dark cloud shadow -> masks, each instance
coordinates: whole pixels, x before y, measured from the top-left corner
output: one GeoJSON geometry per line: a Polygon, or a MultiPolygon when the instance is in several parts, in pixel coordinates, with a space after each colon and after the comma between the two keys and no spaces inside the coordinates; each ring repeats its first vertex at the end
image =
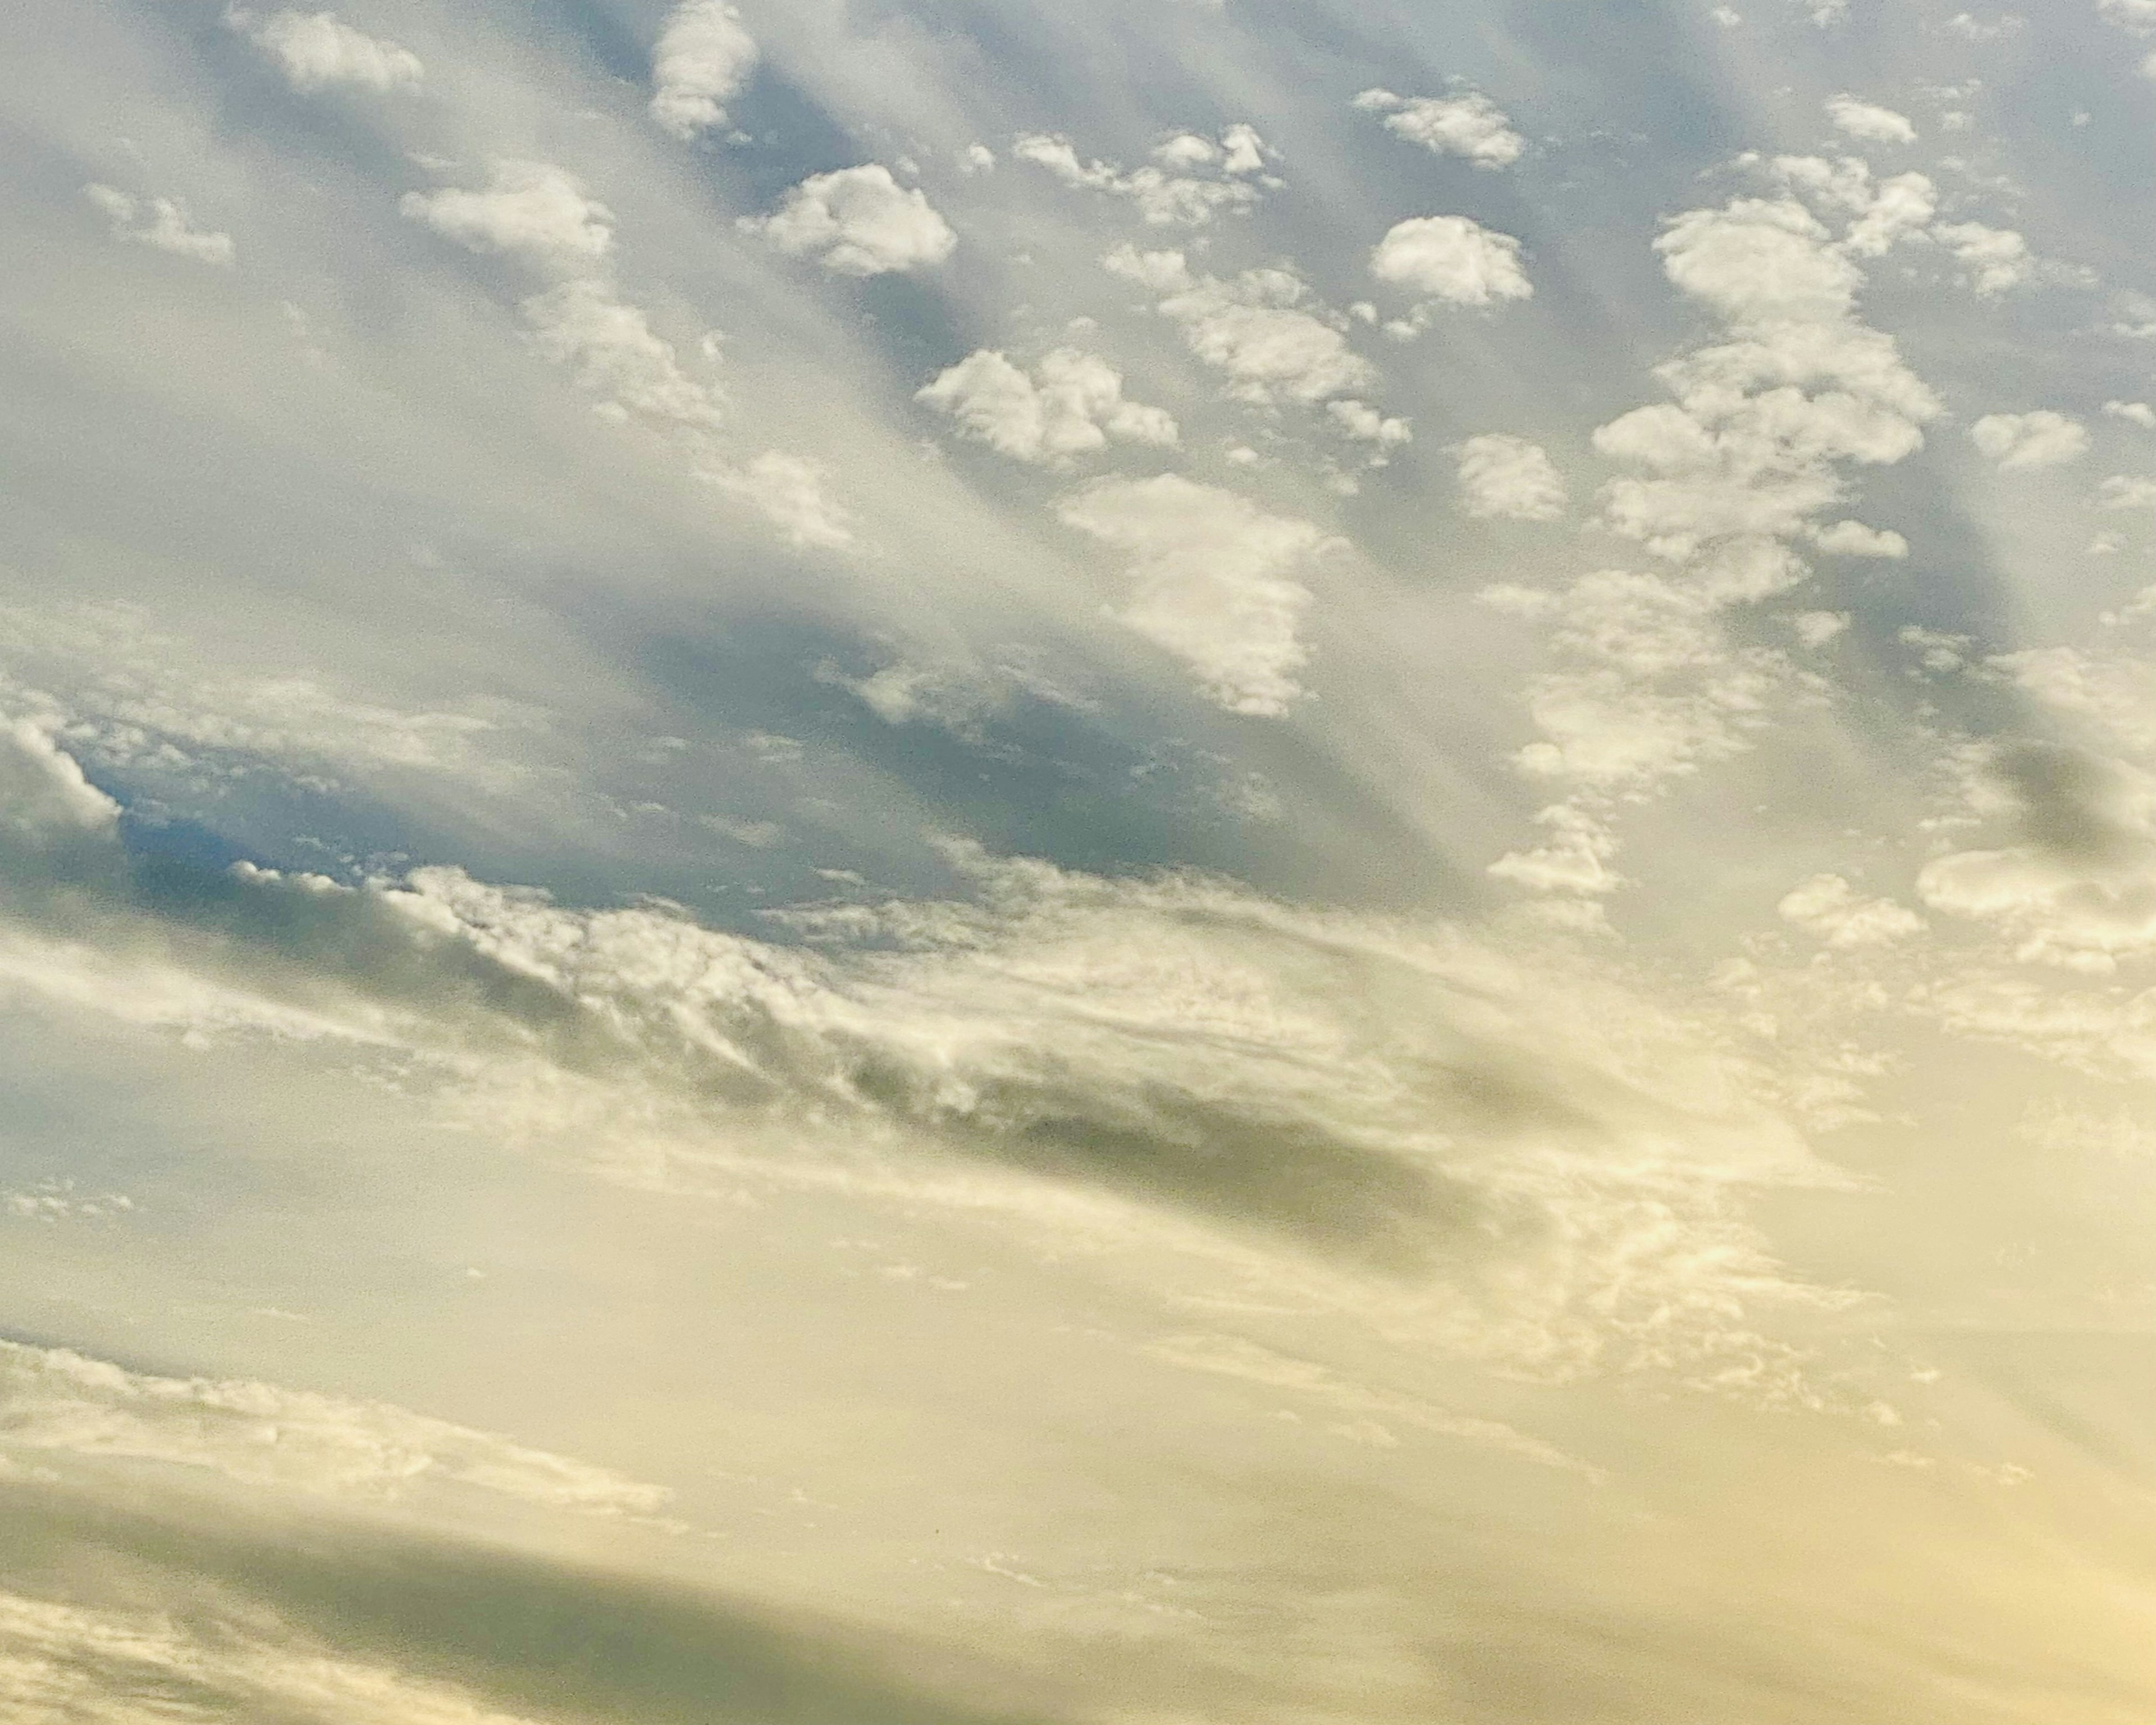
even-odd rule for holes
{"type": "Polygon", "coordinates": [[[1050,1717],[1012,1704],[966,1699],[962,1691],[1010,1693],[1011,1678],[942,1648],[911,1649],[838,1622],[789,1615],[724,1598],[470,1543],[354,1523],[211,1515],[168,1503],[150,1511],[88,1501],[44,1489],[0,1485],[0,1567],[10,1588],[95,1609],[154,1609],[210,1636],[239,1621],[254,1630],[265,1612],[305,1654],[318,1642],[341,1657],[382,1664],[478,1691],[490,1704],[547,1719],[686,1725],[1047,1725],[1050,1717]]]}

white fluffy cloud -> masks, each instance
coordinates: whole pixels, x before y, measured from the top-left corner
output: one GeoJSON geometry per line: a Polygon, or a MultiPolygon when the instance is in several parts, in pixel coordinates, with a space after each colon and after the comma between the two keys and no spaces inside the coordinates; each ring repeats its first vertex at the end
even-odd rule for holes
{"type": "Polygon", "coordinates": [[[1391,131],[1435,153],[1460,156],[1484,168],[1501,168],[1518,161],[1526,145],[1502,109],[1479,91],[1450,99],[1401,97],[1380,88],[1362,91],[1353,101],[1358,110],[1384,115],[1383,124],[1391,131]]]}
{"type": "Polygon", "coordinates": [[[1891,944],[1922,932],[1926,926],[1922,916],[1891,900],[1866,896],[1857,892],[1844,877],[1829,873],[1813,876],[1789,892],[1779,903],[1778,914],[1832,947],[1844,949],[1891,944]]]}
{"type": "Polygon", "coordinates": [[[2090,434],[2080,422],[2053,410],[2039,409],[2023,413],[1994,413],[1979,418],[1969,429],[1970,441],[2003,470],[2026,470],[2058,466],[2080,459],[2091,447],[2090,434]]]}
{"type": "Polygon", "coordinates": [[[1447,304],[1478,306],[1531,297],[1533,289],[1521,264],[1521,246],[1517,239],[1487,228],[1464,216],[1412,218],[1394,224],[1373,250],[1369,267],[1375,278],[1447,304]]]}
{"type": "Polygon", "coordinates": [[[1141,253],[1125,244],[1102,259],[1108,270],[1162,295],[1158,309],[1182,327],[1188,346],[1201,360],[1228,374],[1232,394],[1258,403],[1283,399],[1310,403],[1368,389],[1378,380],[1374,368],[1348,346],[1343,320],[1330,313],[1296,275],[1278,268],[1247,270],[1231,280],[1191,274],[1180,251],[1141,253]]]}
{"type": "Polygon", "coordinates": [[[723,417],[716,390],[685,373],[674,347],[652,331],[645,312],[618,299],[605,282],[578,278],[526,300],[522,308],[540,351],[554,362],[573,367],[580,385],[600,397],[610,412],[639,418],[660,427],[716,429],[723,417]]]}
{"type": "Polygon", "coordinates": [[[1057,507],[1063,521],[1129,555],[1137,591],[1117,614],[1128,626],[1192,667],[1208,697],[1230,711],[1267,716],[1281,715],[1302,692],[1296,676],[1308,655],[1298,636],[1298,624],[1312,597],[1296,575],[1328,545],[1324,535],[1310,521],[1269,514],[1237,494],[1168,474],[1142,480],[1106,480],[1065,498],[1057,507]]]}
{"type": "Polygon", "coordinates": [[[294,90],[310,93],[336,86],[381,92],[417,86],[424,80],[424,68],[418,56],[393,41],[374,38],[339,19],[333,12],[304,13],[290,8],[264,15],[234,5],[224,13],[225,25],[244,37],[275,63],[294,90]]]}
{"type": "Polygon", "coordinates": [[[1506,434],[1484,434],[1465,439],[1455,450],[1462,510],[1471,516],[1533,521],[1553,520],[1563,513],[1568,500],[1566,487],[1544,450],[1530,441],[1506,434]]]}
{"type": "Polygon", "coordinates": [[[1240,123],[1225,128],[1217,141],[1190,133],[1178,133],[1154,147],[1152,162],[1131,171],[1101,160],[1081,161],[1070,138],[1039,133],[1020,135],[1014,142],[1013,155],[1046,170],[1067,186],[1103,193],[1132,201],[1147,223],[1159,226],[1204,224],[1222,212],[1245,212],[1259,202],[1264,168],[1272,152],[1253,126],[1240,123]]]}
{"type": "Polygon", "coordinates": [[[871,163],[809,177],[790,189],[779,209],[768,216],[742,218],[744,230],[761,233],[782,251],[798,256],[812,256],[830,273],[860,278],[921,270],[944,262],[956,248],[957,235],[919,188],[901,188],[885,166],[871,163]]]}
{"type": "Polygon", "coordinates": [[[550,270],[583,270],[604,259],[613,249],[613,217],[605,206],[589,198],[577,177],[550,162],[499,159],[490,165],[487,186],[480,192],[453,187],[405,194],[400,204],[404,214],[474,251],[507,254],[550,270]]]}
{"type": "Polygon", "coordinates": [[[684,141],[728,123],[725,104],[742,89],[759,59],[758,45],[742,24],[737,9],[724,0],[683,0],[667,18],[653,52],[650,115],[662,128],[684,141]]]}
{"type": "Polygon", "coordinates": [[[2107,400],[2101,409],[2107,416],[2120,419],[2146,429],[2156,429],[2156,408],[2143,402],[2115,400],[2107,400]]]}
{"type": "Polygon", "coordinates": [[[2018,231],[1991,228],[1980,223],[1941,223],[1931,228],[1932,236],[1970,270],[1970,284],[1981,297],[1993,297],[2026,283],[2035,272],[2035,262],[2023,236],[2018,231]]]}
{"type": "Polygon", "coordinates": [[[159,196],[142,200],[106,184],[93,182],[85,187],[85,196],[110,218],[113,237],[213,265],[229,267],[235,262],[235,245],[229,234],[196,229],[184,203],[159,196]]]}
{"type": "Polygon", "coordinates": [[[1899,112],[1842,94],[1829,98],[1825,105],[1830,121],[1843,133],[1867,141],[1905,144],[1915,141],[1918,134],[1911,121],[1899,112]]]}
{"type": "Polygon", "coordinates": [[[1900,559],[1907,557],[1909,547],[1905,536],[1892,530],[1876,529],[1854,520],[1845,519],[1811,529],[1806,536],[1821,551],[1835,556],[1882,559],[1900,559]]]}
{"type": "Polygon", "coordinates": [[[1017,459],[1040,464],[1096,450],[1112,439],[1158,445],[1173,445],[1178,437],[1175,421],[1164,411],[1125,400],[1121,374],[1099,357],[1061,347],[1041,357],[1030,373],[996,350],[979,350],[948,368],[917,393],[916,398],[953,417],[966,434],[1017,459]]]}

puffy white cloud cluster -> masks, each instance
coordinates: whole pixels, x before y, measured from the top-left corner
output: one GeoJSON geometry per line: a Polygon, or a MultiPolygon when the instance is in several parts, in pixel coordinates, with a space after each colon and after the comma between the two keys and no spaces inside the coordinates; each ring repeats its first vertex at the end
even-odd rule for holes
{"type": "Polygon", "coordinates": [[[144,199],[99,182],[85,187],[85,196],[110,219],[113,238],[215,265],[229,268],[235,261],[235,245],[229,234],[197,229],[184,203],[159,196],[144,199]]]}
{"type": "Polygon", "coordinates": [[[1014,459],[1031,463],[1053,462],[1102,449],[1111,439],[1159,446],[1175,444],[1179,433],[1173,417],[1161,409],[1125,400],[1121,373],[1099,357],[1065,347],[1045,354],[1029,372],[998,351],[981,349],[943,372],[916,393],[916,398],[957,419],[963,433],[1014,459]]]}
{"type": "Polygon", "coordinates": [[[1269,514],[1238,494],[1163,474],[1147,480],[1107,480],[1065,498],[1057,508],[1063,521],[1128,555],[1136,591],[1116,614],[1127,626],[1191,667],[1208,697],[1230,711],[1260,716],[1281,715],[1302,692],[1295,675],[1308,657],[1297,627],[1312,598],[1296,574],[1329,547],[1325,535],[1308,521],[1269,514]]]}
{"type": "Polygon", "coordinates": [[[552,273],[585,269],[606,259],[613,249],[613,213],[589,195],[577,177],[552,163],[500,158],[490,165],[487,184],[480,191],[451,187],[429,193],[408,192],[400,202],[403,214],[473,251],[506,254],[552,273]]]}
{"type": "Polygon", "coordinates": [[[1824,105],[1831,123],[1846,135],[1870,142],[1907,144],[1916,141],[1917,135],[1915,126],[1905,116],[1895,110],[1866,102],[1845,93],[1830,97],[1824,105]]]}
{"type": "Polygon", "coordinates": [[[790,189],[778,210],[765,216],[742,218],[742,229],[760,234],[789,255],[813,257],[827,272],[858,278],[916,271],[945,262],[956,248],[957,236],[918,187],[901,187],[882,163],[871,163],[810,176],[790,189]]]}
{"type": "Polygon", "coordinates": [[[1151,162],[1132,170],[1099,160],[1082,161],[1068,137],[1037,133],[1020,135],[1014,142],[1013,155],[1048,171],[1064,184],[1131,200],[1147,224],[1202,226],[1223,212],[1246,212],[1259,202],[1262,187],[1274,183],[1264,171],[1274,154],[1252,126],[1240,123],[1225,127],[1217,141],[1190,133],[1176,134],[1153,148],[1151,162]]]}
{"type": "Polygon", "coordinates": [[[305,13],[287,8],[265,15],[234,5],[223,13],[225,26],[248,39],[277,66],[294,90],[308,94],[337,86],[380,92],[418,86],[424,80],[424,67],[418,56],[393,41],[374,38],[339,19],[333,12],[305,13]]]}
{"type": "Polygon", "coordinates": [[[650,116],[660,127],[685,141],[729,123],[725,105],[743,87],[759,59],[758,45],[743,25],[735,8],[723,0],[684,0],[668,16],[653,51],[650,116]]]}
{"type": "Polygon", "coordinates": [[[1373,250],[1369,268],[1375,279],[1424,297],[1409,317],[1388,326],[1397,335],[1411,335],[1428,325],[1432,303],[1477,307],[1530,298],[1534,291],[1521,261],[1522,248],[1517,239],[1457,215],[1407,218],[1392,227],[1373,250]]]}
{"type": "MultiPolygon", "coordinates": [[[[1558,665],[1530,686],[1529,709],[1541,737],[1521,753],[1522,768],[1571,790],[1543,817],[1553,840],[1499,860],[1499,875],[1544,891],[1595,894],[1614,886],[1616,805],[1738,751],[1770,709],[1787,672],[1776,653],[1728,641],[1720,614],[1789,592],[1810,572],[1792,546],[1806,541],[1840,554],[1892,556],[1906,544],[1861,523],[1819,519],[1845,495],[1844,466],[1897,463],[1922,445],[1922,426],[1941,411],[1935,396],[1902,362],[1892,339],[1856,319],[1857,250],[1794,197],[1738,199],[1676,217],[1656,243],[1671,282],[1723,321],[1726,335],[1657,368],[1675,398],[1624,413],[1594,434],[1597,451],[1628,469],[1601,491],[1603,523],[1666,564],[1665,572],[1598,571],[1555,593],[1502,588],[1485,596],[1504,609],[1546,620],[1558,665]]],[[[1868,177],[1819,166],[1855,232],[1877,203],[1868,177]]]]}
{"type": "Polygon", "coordinates": [[[648,312],[623,298],[607,265],[615,249],[613,212],[591,197],[576,177],[552,163],[495,161],[482,190],[451,187],[404,195],[403,213],[472,251],[506,256],[552,282],[520,305],[537,351],[572,371],[580,386],[598,397],[600,413],[683,440],[701,477],[719,491],[753,506],[796,545],[839,549],[852,542],[843,511],[826,495],[819,465],[780,451],[767,451],[743,464],[730,457],[715,440],[726,417],[718,387],[688,374],[674,345],[652,329],[648,312]]]}
{"type": "Polygon", "coordinates": [[[1979,222],[1935,224],[1931,234],[1969,270],[1969,284],[1979,296],[1993,297],[2024,285],[2034,275],[2037,265],[2023,236],[2015,230],[1994,228],[1979,222]]]}
{"type": "Polygon", "coordinates": [[[1181,251],[1140,252],[1126,244],[1110,252],[1102,261],[1109,271],[1159,294],[1158,311],[1181,326],[1188,346],[1198,357],[1228,375],[1231,395],[1258,404],[1283,400],[1309,403],[1365,391],[1378,381],[1375,368],[1350,348],[1344,333],[1348,321],[1323,305],[1299,277],[1281,268],[1246,270],[1232,280],[1193,274],[1181,251]]]}
{"type": "Polygon", "coordinates": [[[1926,926],[1922,916],[1890,899],[1864,896],[1840,875],[1818,874],[1796,886],[1778,903],[1779,915],[1833,947],[1843,949],[1892,944],[1922,931],[1926,926]]]}
{"type": "Polygon", "coordinates": [[[2087,453],[2092,444],[2087,428],[2078,421],[2052,410],[2039,409],[2022,413],[1994,413],[1984,416],[1972,424],[1968,435],[1979,449],[2004,470],[2037,470],[2069,464],[2087,453]]]}
{"type": "Polygon", "coordinates": [[[1526,144],[1503,111],[1484,94],[1472,91],[1453,98],[1404,98],[1379,87],[1363,90],[1353,100],[1355,109],[1383,115],[1384,126],[1396,135],[1437,153],[1460,156],[1480,167],[1494,169],[1510,166],[1522,156],[1526,144]]]}
{"type": "Polygon", "coordinates": [[[1530,441],[1506,434],[1483,434],[1465,439],[1455,449],[1462,510],[1471,516],[1527,521],[1552,521],[1563,513],[1568,500],[1566,486],[1544,450],[1530,441]]]}

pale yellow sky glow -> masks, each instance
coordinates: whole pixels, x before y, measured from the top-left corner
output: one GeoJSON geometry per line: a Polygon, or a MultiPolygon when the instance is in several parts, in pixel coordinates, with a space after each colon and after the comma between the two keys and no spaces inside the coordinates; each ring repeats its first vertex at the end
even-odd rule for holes
{"type": "Polygon", "coordinates": [[[2071,0],[2020,13],[1881,0],[85,0],[0,18],[0,1717],[66,1725],[2148,1725],[2156,1694],[2156,3],[2071,0]]]}

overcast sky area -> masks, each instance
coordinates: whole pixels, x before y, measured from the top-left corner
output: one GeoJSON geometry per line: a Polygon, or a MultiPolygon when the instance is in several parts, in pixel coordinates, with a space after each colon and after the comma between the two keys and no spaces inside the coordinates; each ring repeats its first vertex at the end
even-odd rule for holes
{"type": "Polygon", "coordinates": [[[2138,1725],[2156,1708],[2156,0],[44,0],[0,13],[0,1714],[27,1725],[2138,1725]]]}

